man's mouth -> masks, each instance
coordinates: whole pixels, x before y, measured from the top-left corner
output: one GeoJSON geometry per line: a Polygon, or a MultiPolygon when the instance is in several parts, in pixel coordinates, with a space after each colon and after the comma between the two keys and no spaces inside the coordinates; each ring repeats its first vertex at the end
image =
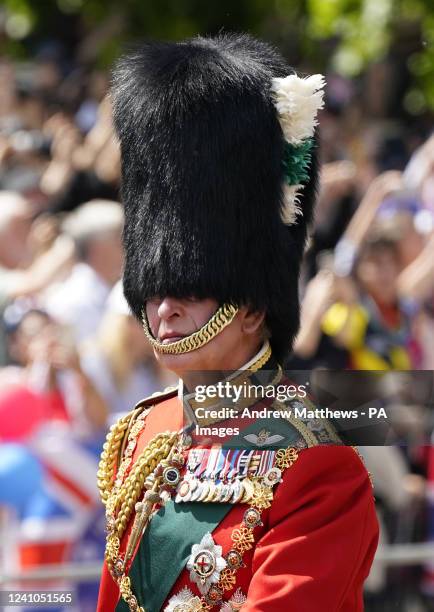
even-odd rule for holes
{"type": "Polygon", "coordinates": [[[180,340],[185,337],[185,335],[181,335],[178,333],[175,332],[171,333],[167,333],[163,334],[158,338],[161,343],[164,344],[170,344],[180,340]]]}

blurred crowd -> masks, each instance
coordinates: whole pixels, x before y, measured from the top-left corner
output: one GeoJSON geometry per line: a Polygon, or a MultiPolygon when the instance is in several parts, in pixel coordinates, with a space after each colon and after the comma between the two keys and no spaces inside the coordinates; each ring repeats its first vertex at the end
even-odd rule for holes
{"type": "MultiPolygon", "coordinates": [[[[97,463],[107,428],[120,414],[130,410],[138,400],[172,383],[158,367],[145,340],[139,323],[131,317],[119,282],[121,276],[123,211],[118,197],[120,169],[119,150],[113,134],[110,105],[106,96],[106,75],[98,73],[71,73],[65,78],[56,62],[40,60],[30,70],[2,60],[0,66],[0,374],[0,542],[2,573],[13,574],[45,564],[102,560],[104,540],[102,510],[96,487],[97,463]]],[[[97,584],[83,584],[77,610],[94,610],[97,584]]]]}
{"type": "MultiPolygon", "coordinates": [[[[43,58],[29,66],[11,63],[5,58],[0,61],[0,561],[3,573],[11,574],[43,564],[102,559],[103,551],[103,523],[95,479],[98,457],[107,428],[119,414],[131,409],[139,399],[174,382],[158,368],[138,322],[130,315],[121,290],[123,208],[119,202],[120,160],[112,125],[106,73],[72,69],[66,75],[55,61],[43,58]]],[[[317,210],[303,269],[301,327],[293,352],[286,365],[288,369],[335,369],[407,371],[405,383],[394,392],[394,402],[412,408],[401,412],[401,446],[361,449],[374,481],[383,542],[398,543],[434,540],[434,510],[428,500],[434,498],[434,458],[428,437],[433,425],[431,379],[434,365],[434,136],[425,124],[413,130],[363,117],[350,83],[336,77],[330,79],[327,103],[320,119],[322,171],[317,210]],[[420,395],[417,375],[426,370],[420,395]]],[[[367,610],[426,610],[434,599],[434,566],[389,568],[377,563],[367,584],[367,610]]],[[[96,585],[83,584],[79,610],[93,610],[96,585]]]]}

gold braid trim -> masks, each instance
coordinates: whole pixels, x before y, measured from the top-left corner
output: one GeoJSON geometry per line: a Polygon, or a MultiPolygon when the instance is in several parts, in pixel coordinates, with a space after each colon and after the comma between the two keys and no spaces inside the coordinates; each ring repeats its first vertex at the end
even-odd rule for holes
{"type": "MultiPolygon", "coordinates": [[[[294,416],[286,417],[285,418],[301,435],[306,442],[309,447],[313,447],[319,445],[319,441],[311,430],[299,419],[294,416]]],[[[275,400],[271,406],[275,408],[280,412],[285,413],[287,409],[286,405],[282,402],[275,400]]]]}
{"type": "Polygon", "coordinates": [[[162,460],[168,456],[173,446],[178,441],[179,435],[177,432],[167,432],[169,433],[159,434],[153,438],[135,463],[114,501],[116,509],[120,503],[120,505],[115,524],[115,528],[120,538],[121,538],[127,526],[136,504],[142,494],[146,478],[152,473],[162,460]]]}
{"type": "Polygon", "coordinates": [[[159,341],[152,335],[147,318],[145,308],[142,308],[142,322],[145,335],[154,350],[160,353],[167,354],[181,354],[197,350],[209,342],[223,330],[227,326],[232,322],[238,311],[238,308],[229,304],[225,304],[220,307],[205,325],[195,332],[173,343],[165,344],[159,341]]]}
{"type": "Polygon", "coordinates": [[[112,571],[118,557],[120,542],[129,522],[137,502],[142,495],[146,478],[151,475],[159,464],[168,457],[172,449],[179,439],[179,432],[165,432],[156,435],[143,450],[130,472],[121,485],[112,487],[114,492],[110,492],[106,501],[107,527],[108,532],[105,556],[109,570],[112,571]]]}
{"type": "Polygon", "coordinates": [[[130,413],[131,419],[124,436],[123,442],[119,450],[118,465],[124,453],[126,445],[128,441],[130,430],[139,417],[142,419],[145,418],[156,404],[153,403],[149,406],[149,400],[158,403],[162,401],[168,393],[172,393],[178,386],[169,386],[160,391],[154,392],[149,396],[139,401],[130,413]]]}
{"type": "Polygon", "coordinates": [[[126,429],[123,440],[120,446],[117,462],[117,468],[119,468],[123,456],[125,452],[125,448],[129,440],[131,430],[138,417],[144,418],[154,406],[150,406],[146,411],[143,407],[135,407],[131,413],[131,418],[126,429]]]}
{"type": "Polygon", "coordinates": [[[371,472],[368,471],[367,468],[364,457],[362,455],[359,450],[357,446],[354,445],[351,447],[355,453],[358,457],[368,474],[372,489],[374,489],[374,483],[373,478],[371,472]]]}
{"type": "MultiPolygon", "coordinates": [[[[268,347],[262,356],[256,361],[248,368],[247,372],[256,372],[262,368],[268,362],[270,358],[272,353],[271,348],[269,345],[268,347]]],[[[281,368],[279,365],[278,368],[281,374],[281,368]]],[[[272,380],[270,384],[274,384],[274,380],[273,382],[272,380]]],[[[279,373],[278,371],[278,375],[280,375],[279,373]]]]}
{"type": "Polygon", "coordinates": [[[103,504],[106,504],[111,490],[114,484],[113,479],[115,470],[118,460],[120,449],[131,419],[131,413],[120,418],[116,423],[111,426],[106,438],[100,460],[97,475],[97,482],[103,504]]]}
{"type": "MultiPolygon", "coordinates": [[[[182,432],[165,432],[156,435],[144,449],[121,486],[118,484],[107,504],[109,511],[108,519],[113,519],[106,524],[108,529],[105,557],[109,571],[119,587],[122,597],[129,607],[130,612],[146,612],[144,608],[139,605],[138,601],[131,588],[131,580],[126,574],[126,568],[138,541],[144,530],[151,515],[155,500],[150,497],[146,502],[149,492],[157,494],[157,498],[161,500],[159,496],[162,478],[156,475],[156,468],[162,463],[169,461],[174,451],[180,453],[179,445],[184,443],[182,432]],[[131,517],[133,510],[137,512],[125,553],[119,554],[119,550],[122,536],[131,517]],[[151,504],[148,508],[139,509],[136,505],[138,500],[142,495],[144,487],[149,489],[144,498],[144,504],[151,504]],[[151,487],[144,482],[149,476],[153,483],[151,487]],[[116,508],[119,502],[122,504],[116,518],[116,508]],[[144,509],[145,515],[141,516],[144,509]]],[[[136,433],[132,432],[129,438],[130,442],[140,434],[139,428],[136,433]]]]}

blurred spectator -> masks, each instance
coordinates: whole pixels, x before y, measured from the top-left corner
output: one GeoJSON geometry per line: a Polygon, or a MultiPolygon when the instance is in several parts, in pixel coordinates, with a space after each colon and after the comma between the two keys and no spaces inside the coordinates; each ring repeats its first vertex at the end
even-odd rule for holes
{"type": "MultiPolygon", "coordinates": [[[[18,194],[10,192],[0,192],[0,315],[8,302],[18,297],[31,296],[43,290],[60,274],[71,266],[74,253],[74,247],[72,242],[67,236],[61,236],[49,241],[31,229],[37,226],[32,226],[33,211],[29,203],[18,194]]],[[[0,365],[5,362],[5,343],[0,334],[0,365]]]]}
{"type": "MultiPolygon", "coordinates": [[[[4,488],[0,500],[10,511],[9,528],[14,527],[9,539],[10,555],[8,566],[13,570],[35,567],[49,563],[62,563],[68,559],[100,509],[95,479],[96,466],[106,422],[106,405],[81,367],[77,352],[66,332],[43,311],[29,309],[9,327],[9,352],[15,363],[0,372],[0,460],[8,468],[0,474],[4,488]]],[[[15,320],[10,313],[8,321],[15,320]]],[[[65,585],[56,583],[58,588],[65,585]]]]}
{"type": "Polygon", "coordinates": [[[106,300],[111,288],[120,277],[122,264],[121,234],[123,223],[123,212],[121,206],[115,202],[101,200],[87,203],[69,215],[63,223],[64,232],[73,239],[76,246],[78,260],[68,278],[50,291],[45,300],[45,306],[50,315],[58,321],[69,326],[77,343],[93,335],[98,327],[104,310],[106,300]]]}
{"type": "Polygon", "coordinates": [[[331,271],[320,272],[311,282],[306,293],[304,305],[304,323],[295,344],[294,352],[299,358],[319,361],[329,367],[342,367],[371,370],[381,369],[409,369],[412,364],[417,365],[418,352],[411,330],[413,307],[398,297],[397,284],[400,269],[396,242],[385,237],[378,236],[364,244],[358,255],[352,279],[335,276],[331,271]],[[310,324],[306,325],[306,316],[310,324]]]}
{"type": "Polygon", "coordinates": [[[44,312],[39,310],[28,310],[9,332],[9,352],[16,364],[0,370],[0,439],[15,441],[28,437],[44,423],[58,420],[70,423],[76,430],[86,434],[94,430],[101,431],[106,423],[106,405],[81,367],[77,352],[64,330],[44,312]]]}
{"type": "Polygon", "coordinates": [[[71,211],[80,204],[95,199],[117,200],[120,180],[120,164],[119,147],[114,134],[111,115],[111,106],[108,99],[104,98],[98,108],[97,119],[91,130],[82,139],[72,118],[56,114],[46,123],[46,129],[52,136],[51,161],[41,179],[41,189],[50,199],[50,210],[55,213],[71,211]]]}
{"type": "Polygon", "coordinates": [[[151,394],[169,384],[170,379],[163,379],[164,375],[153,356],[152,348],[143,340],[143,331],[140,324],[131,314],[122,292],[122,286],[119,282],[111,292],[95,338],[90,342],[85,344],[81,352],[81,362],[84,370],[105,400],[113,419],[116,413],[128,411],[142,398],[151,394]]]}

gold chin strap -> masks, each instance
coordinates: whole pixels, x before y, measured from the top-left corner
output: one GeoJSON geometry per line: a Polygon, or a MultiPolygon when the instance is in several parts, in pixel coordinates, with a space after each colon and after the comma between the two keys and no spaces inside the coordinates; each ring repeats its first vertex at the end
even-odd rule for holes
{"type": "Polygon", "coordinates": [[[142,320],[144,332],[153,349],[164,354],[181,354],[193,351],[198,349],[205,345],[215,337],[227,326],[232,322],[239,309],[231,304],[223,304],[218,309],[208,322],[198,330],[190,335],[172,343],[165,344],[156,339],[151,333],[144,306],[142,309],[142,320]]]}

